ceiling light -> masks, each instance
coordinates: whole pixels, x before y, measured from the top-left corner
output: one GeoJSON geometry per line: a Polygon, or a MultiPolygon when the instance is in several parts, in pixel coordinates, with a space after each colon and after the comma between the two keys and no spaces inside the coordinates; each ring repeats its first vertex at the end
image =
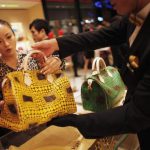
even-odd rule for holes
{"type": "Polygon", "coordinates": [[[3,8],[7,6],[4,4],[2,4],[1,7],[3,7],[3,8]]]}
{"type": "Polygon", "coordinates": [[[0,6],[3,8],[18,8],[20,6],[17,4],[1,4],[0,6]]]}

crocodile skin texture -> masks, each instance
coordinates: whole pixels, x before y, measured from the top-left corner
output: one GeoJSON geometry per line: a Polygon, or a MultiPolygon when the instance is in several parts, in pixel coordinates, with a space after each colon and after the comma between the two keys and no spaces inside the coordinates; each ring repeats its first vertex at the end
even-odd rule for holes
{"type": "Polygon", "coordinates": [[[98,74],[89,76],[82,85],[81,90],[81,96],[83,104],[84,109],[98,112],[111,108],[115,106],[121,101],[125,94],[126,87],[125,86],[117,69],[113,67],[109,66],[108,66],[98,74]],[[92,83],[89,87],[88,80],[92,80],[92,83]],[[111,73],[112,76],[109,76],[107,72],[111,73]],[[102,81],[100,80],[101,78],[102,80],[102,81]]]}

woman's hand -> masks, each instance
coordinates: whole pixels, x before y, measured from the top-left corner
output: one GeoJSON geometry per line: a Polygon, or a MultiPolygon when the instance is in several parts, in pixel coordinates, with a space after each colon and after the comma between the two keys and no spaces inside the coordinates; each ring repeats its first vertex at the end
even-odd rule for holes
{"type": "Polygon", "coordinates": [[[49,57],[45,63],[41,64],[42,70],[41,68],[41,73],[46,74],[54,73],[58,71],[59,69],[60,71],[60,67],[61,63],[62,63],[60,58],[52,56],[53,57],[49,57]]]}
{"type": "Polygon", "coordinates": [[[56,39],[52,39],[50,40],[44,40],[40,42],[38,42],[32,45],[32,48],[35,50],[39,50],[45,53],[46,56],[49,56],[54,53],[54,52],[59,50],[59,48],[58,43],[56,39]]]}

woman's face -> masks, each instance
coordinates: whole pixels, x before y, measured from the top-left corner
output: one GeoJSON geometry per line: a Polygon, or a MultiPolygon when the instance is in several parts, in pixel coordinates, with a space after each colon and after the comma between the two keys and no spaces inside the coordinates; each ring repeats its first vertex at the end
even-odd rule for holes
{"type": "Polygon", "coordinates": [[[15,52],[16,54],[16,39],[14,34],[10,28],[6,25],[4,24],[0,24],[0,52],[3,58],[4,57],[5,57],[13,55],[15,52]]]}
{"type": "Polygon", "coordinates": [[[129,14],[135,10],[137,6],[138,0],[111,0],[111,3],[113,7],[117,12],[118,14],[123,15],[128,15],[129,14]]]}

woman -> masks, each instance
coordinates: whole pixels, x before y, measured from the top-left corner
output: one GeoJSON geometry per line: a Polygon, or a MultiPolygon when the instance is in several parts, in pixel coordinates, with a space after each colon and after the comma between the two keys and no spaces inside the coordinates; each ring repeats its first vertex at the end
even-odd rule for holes
{"type": "MultiPolygon", "coordinates": [[[[0,19],[0,55],[1,53],[0,60],[0,85],[2,84],[3,78],[6,74],[13,71],[20,70],[22,69],[22,65],[23,59],[25,56],[24,54],[18,54],[16,51],[16,40],[15,35],[10,25],[7,21],[3,20],[0,19]]],[[[43,74],[52,73],[60,69],[61,61],[58,57],[51,57],[43,64],[42,62],[42,67],[41,71],[43,74]]],[[[29,69],[38,69],[37,61],[40,63],[40,60],[32,59],[30,59],[29,65],[29,69]]],[[[0,104],[2,104],[4,103],[3,98],[1,87],[1,85],[0,87],[0,104]]],[[[2,129],[0,129],[0,136],[1,136],[5,133],[7,133],[2,129]]]]}

